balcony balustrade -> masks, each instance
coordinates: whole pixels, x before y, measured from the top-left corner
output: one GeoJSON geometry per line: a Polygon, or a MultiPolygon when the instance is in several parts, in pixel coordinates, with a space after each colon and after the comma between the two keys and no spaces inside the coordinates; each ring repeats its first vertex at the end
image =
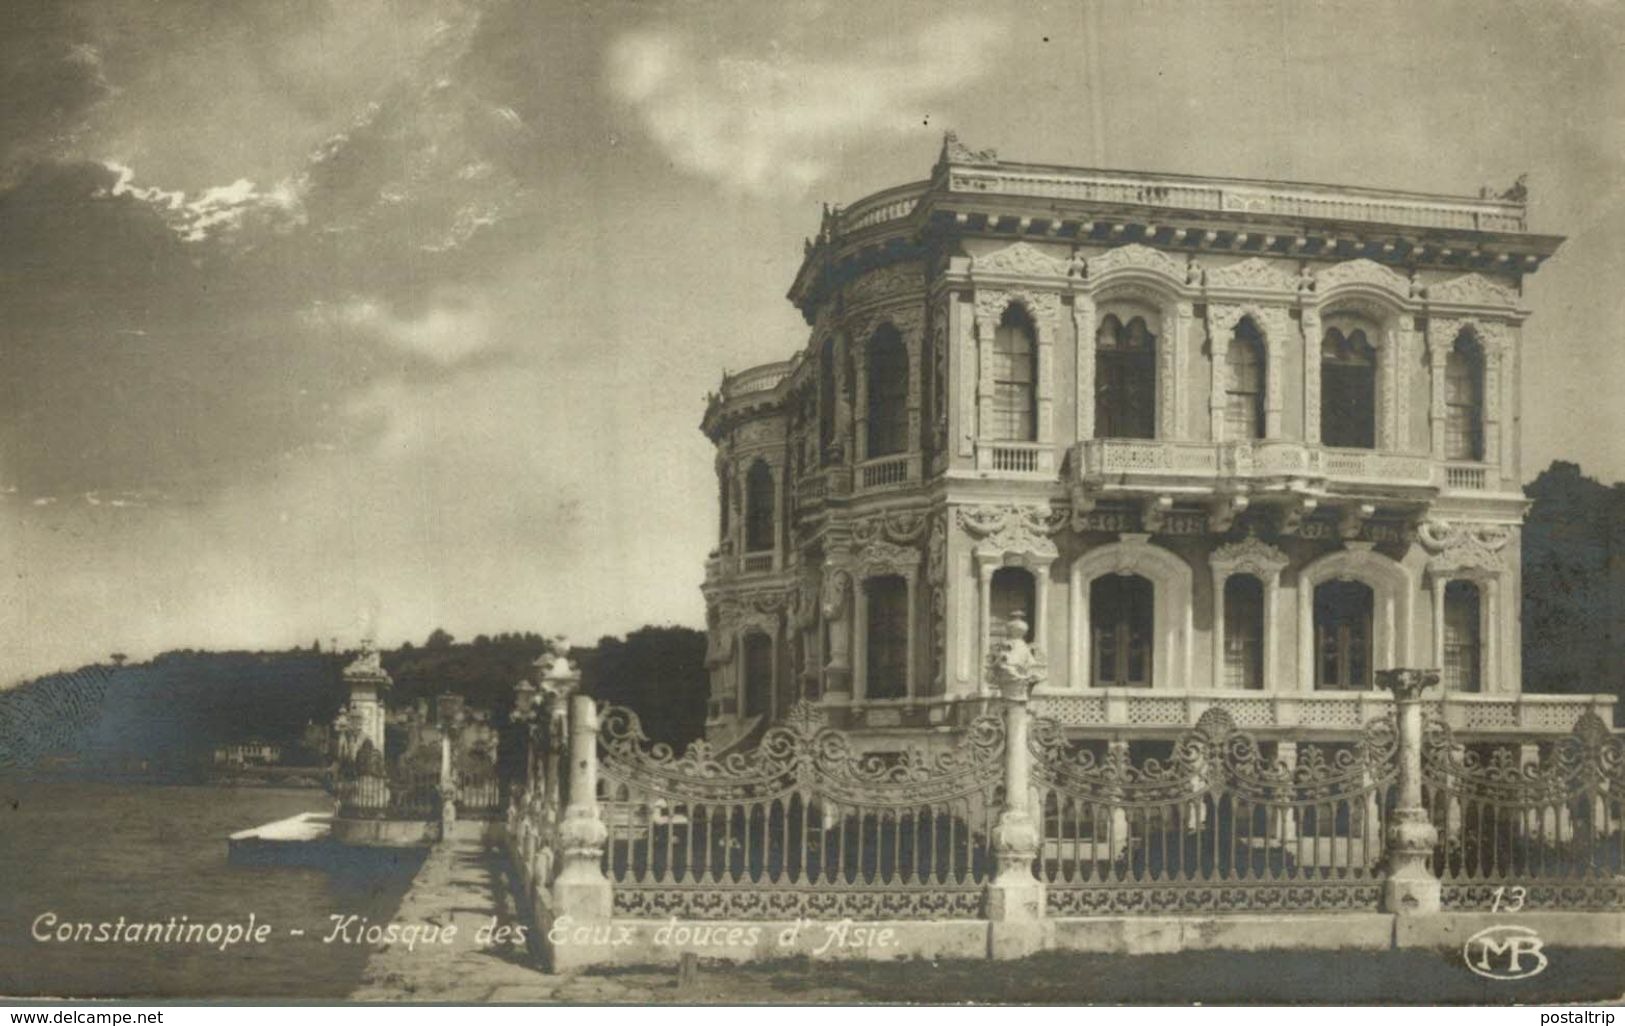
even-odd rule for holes
{"type": "Polygon", "coordinates": [[[1005,442],[981,442],[977,444],[976,459],[977,470],[1005,474],[1037,474],[1048,475],[1054,473],[1054,447],[1043,443],[1005,442]]]}
{"type": "Polygon", "coordinates": [[[859,483],[862,490],[893,487],[907,483],[916,477],[912,472],[913,457],[907,454],[872,459],[859,466],[859,483]]]}
{"type": "Polygon", "coordinates": [[[1489,477],[1488,468],[1482,465],[1466,464],[1446,464],[1443,469],[1445,489],[1451,491],[1483,491],[1488,487],[1489,477]]]}
{"type": "MultiPolygon", "coordinates": [[[[1069,727],[1095,727],[1155,730],[1190,728],[1210,708],[1224,709],[1243,728],[1349,732],[1388,712],[1393,700],[1388,692],[1290,692],[1223,690],[1169,690],[1104,688],[1081,690],[1049,690],[1032,694],[1031,712],[1069,727]]],[[[1444,721],[1455,731],[1471,734],[1566,733],[1583,713],[1589,710],[1611,723],[1616,697],[1608,695],[1471,694],[1445,693],[1441,705],[1444,721]]]]}
{"type": "Polygon", "coordinates": [[[1429,457],[1370,450],[1334,449],[1294,442],[1222,443],[1131,439],[1091,439],[1075,445],[1073,463],[1080,478],[1087,483],[1154,487],[1185,484],[1197,485],[1222,479],[1302,478],[1311,483],[1427,489],[1435,488],[1435,466],[1429,457]]]}

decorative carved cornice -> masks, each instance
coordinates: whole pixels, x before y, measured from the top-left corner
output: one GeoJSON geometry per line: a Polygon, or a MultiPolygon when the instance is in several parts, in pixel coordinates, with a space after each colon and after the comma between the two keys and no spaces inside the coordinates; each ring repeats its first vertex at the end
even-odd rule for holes
{"type": "Polygon", "coordinates": [[[1209,288],[1238,288],[1296,293],[1299,281],[1298,276],[1281,270],[1271,262],[1261,257],[1252,257],[1227,266],[1207,269],[1204,273],[1204,283],[1209,288]]]}
{"type": "Polygon", "coordinates": [[[1099,255],[1089,257],[1086,262],[1086,271],[1091,283],[1116,272],[1133,269],[1147,270],[1171,279],[1174,283],[1184,284],[1187,280],[1186,264],[1160,250],[1138,243],[1129,243],[1109,250],[1099,255]]]}
{"type": "Polygon", "coordinates": [[[1268,581],[1276,577],[1283,568],[1291,561],[1282,551],[1251,534],[1244,539],[1219,547],[1209,557],[1210,566],[1223,578],[1236,573],[1247,573],[1256,576],[1261,580],[1268,581]]]}
{"type": "Polygon", "coordinates": [[[916,262],[889,265],[871,270],[856,278],[845,287],[846,308],[852,309],[893,298],[921,294],[924,287],[923,264],[916,262]]]}
{"type": "Polygon", "coordinates": [[[877,539],[869,542],[858,553],[855,560],[855,570],[859,579],[897,574],[910,578],[918,572],[922,559],[922,552],[917,548],[896,545],[877,539]]]}
{"type": "Polygon", "coordinates": [[[979,554],[995,555],[1012,554],[1031,556],[1041,560],[1058,559],[1058,551],[1050,536],[1060,522],[1048,506],[957,506],[957,518],[960,528],[978,541],[977,550],[979,554]]]}
{"type": "Polygon", "coordinates": [[[981,324],[996,325],[1007,307],[1013,302],[1021,303],[1038,324],[1039,330],[1050,331],[1059,315],[1061,306],[1059,294],[1052,292],[1046,292],[1017,287],[1013,288],[977,288],[975,301],[976,319],[981,324]]]}
{"type": "Polygon", "coordinates": [[[1426,572],[1437,579],[1463,575],[1497,575],[1507,568],[1502,551],[1511,539],[1510,531],[1498,525],[1457,523],[1433,519],[1424,521],[1417,526],[1418,539],[1426,550],[1432,553],[1426,565],[1426,572]]]}
{"type": "Polygon", "coordinates": [[[851,522],[852,539],[860,545],[867,545],[875,541],[886,541],[897,544],[908,545],[916,543],[923,537],[930,523],[930,513],[924,508],[887,511],[870,515],[851,522]]]}
{"type": "Polygon", "coordinates": [[[1518,297],[1513,291],[1476,272],[1470,272],[1447,281],[1428,286],[1425,293],[1430,303],[1504,307],[1518,307],[1518,297]]]}
{"type": "Polygon", "coordinates": [[[983,256],[973,257],[971,263],[971,272],[973,276],[984,274],[1043,277],[1066,277],[1069,272],[1069,259],[1052,256],[1033,244],[1023,241],[1019,241],[983,256]]]}
{"type": "Polygon", "coordinates": [[[1316,294],[1323,295],[1335,288],[1346,285],[1359,284],[1371,286],[1391,294],[1397,299],[1404,300],[1410,296],[1410,283],[1408,279],[1392,270],[1369,259],[1362,258],[1334,264],[1317,272],[1312,277],[1316,294]]]}

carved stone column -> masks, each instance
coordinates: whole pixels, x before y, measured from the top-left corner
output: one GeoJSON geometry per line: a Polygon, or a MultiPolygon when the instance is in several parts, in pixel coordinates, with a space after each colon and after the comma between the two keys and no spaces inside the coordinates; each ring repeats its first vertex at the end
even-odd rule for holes
{"type": "Polygon", "coordinates": [[[852,610],[852,578],[849,570],[842,566],[826,566],[820,597],[821,611],[828,635],[828,651],[823,673],[824,677],[823,692],[825,699],[831,701],[850,701],[852,694],[851,632],[852,610]]]}
{"type": "MultiPolygon", "coordinates": [[[[596,708],[591,696],[578,693],[570,697],[570,749],[569,802],[559,828],[562,866],[553,886],[553,922],[569,917],[572,926],[607,925],[613,914],[612,886],[600,867],[608,834],[597,799],[597,738],[599,726],[596,708]]],[[[553,949],[554,971],[565,971],[585,965],[600,964],[612,956],[605,929],[603,944],[560,944],[553,949]]]]}
{"type": "Polygon", "coordinates": [[[1383,886],[1383,907],[1388,912],[1403,915],[1428,914],[1440,911],[1441,884],[1426,865],[1439,837],[1422,800],[1422,761],[1423,727],[1421,702],[1425,690],[1440,683],[1438,670],[1395,669],[1377,672],[1379,683],[1394,694],[1398,723],[1399,794],[1386,828],[1388,873],[1383,886]]]}
{"type": "Polygon", "coordinates": [[[1076,369],[1076,440],[1082,441],[1095,437],[1095,335],[1096,307],[1092,296],[1086,293],[1078,293],[1074,295],[1072,312],[1075,335],[1076,369]]]}
{"type": "Polygon", "coordinates": [[[1032,871],[1042,840],[1041,827],[1032,811],[1031,770],[1028,743],[1028,702],[1032,689],[1046,679],[1047,671],[1041,652],[1025,643],[1027,624],[1019,613],[1010,618],[1003,637],[988,657],[988,677],[1005,703],[1005,802],[991,836],[996,866],[994,877],[987,886],[986,903],[990,929],[990,954],[996,958],[1021,957],[1045,947],[1045,887],[1032,871]]]}
{"type": "Polygon", "coordinates": [[[1319,310],[1311,307],[1302,310],[1301,321],[1304,343],[1303,380],[1304,440],[1307,445],[1319,445],[1321,441],[1320,379],[1321,363],[1321,320],[1319,310]]]}

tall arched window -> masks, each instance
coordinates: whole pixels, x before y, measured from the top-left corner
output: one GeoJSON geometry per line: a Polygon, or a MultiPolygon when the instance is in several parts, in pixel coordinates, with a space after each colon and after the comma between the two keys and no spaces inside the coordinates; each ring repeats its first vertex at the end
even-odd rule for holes
{"type": "Polygon", "coordinates": [[[1348,690],[1366,689],[1371,686],[1373,645],[1372,638],[1374,594],[1369,585],[1356,581],[1328,581],[1317,586],[1314,593],[1313,610],[1315,642],[1315,685],[1317,689],[1348,690]]]}
{"type": "Polygon", "coordinates": [[[908,696],[908,635],[907,582],[900,576],[888,575],[868,579],[864,584],[867,613],[866,622],[866,660],[864,696],[871,699],[904,698],[908,696]]]}
{"type": "Polygon", "coordinates": [[[1475,461],[1483,459],[1482,411],[1483,407],[1482,366],[1481,354],[1471,338],[1465,333],[1456,339],[1446,357],[1445,366],[1445,455],[1447,459],[1475,461]]]}
{"type": "Polygon", "coordinates": [[[1258,578],[1250,574],[1234,574],[1226,579],[1224,586],[1224,657],[1223,678],[1226,688],[1262,689],[1264,685],[1264,586],[1258,578]]]}
{"type": "Polygon", "coordinates": [[[1153,438],[1155,434],[1156,388],[1156,338],[1143,317],[1135,316],[1124,324],[1116,314],[1108,314],[1101,322],[1096,338],[1095,399],[1097,436],[1108,438],[1153,438]]]}
{"type": "Polygon", "coordinates": [[[744,696],[743,716],[761,716],[770,714],[773,686],[773,671],[774,655],[772,639],[766,634],[755,630],[745,635],[743,646],[744,696]]]}
{"type": "Polygon", "coordinates": [[[1003,637],[1002,630],[1014,613],[1019,612],[1023,613],[1028,624],[1028,632],[1024,640],[1032,643],[1037,627],[1035,620],[1036,587],[1033,575],[1021,567],[1000,567],[994,571],[990,584],[990,631],[993,636],[990,641],[1003,637]]]}
{"type": "Polygon", "coordinates": [[[727,540],[730,528],[731,484],[731,469],[722,467],[719,471],[719,535],[721,539],[727,540]]]}
{"type": "Polygon", "coordinates": [[[1264,383],[1265,375],[1264,339],[1250,318],[1243,318],[1236,327],[1226,353],[1227,374],[1226,381],[1225,431],[1227,440],[1256,440],[1265,437],[1264,383]]]}
{"type": "Polygon", "coordinates": [[[821,462],[828,460],[830,447],[835,437],[835,411],[837,394],[835,340],[832,335],[824,340],[819,353],[819,423],[820,457],[821,462]]]}
{"type": "Polygon", "coordinates": [[[908,418],[909,368],[907,351],[896,329],[888,324],[881,327],[870,341],[867,352],[867,456],[871,458],[902,452],[907,448],[908,418]]]}
{"type": "Polygon", "coordinates": [[[1024,310],[1014,305],[1006,308],[994,336],[993,353],[993,383],[992,422],[987,433],[995,441],[1034,441],[1037,437],[1035,390],[1037,376],[1035,331],[1024,310]]]}
{"type": "Polygon", "coordinates": [[[1322,444],[1333,447],[1370,449],[1375,447],[1376,354],[1363,329],[1353,329],[1346,334],[1336,326],[1325,331],[1321,349],[1321,412],[1322,444]]]}
{"type": "Polygon", "coordinates": [[[747,552],[772,551],[776,545],[775,485],[772,472],[764,461],[757,459],[750,468],[746,477],[745,546],[747,552]]]}
{"type": "Polygon", "coordinates": [[[1154,587],[1151,581],[1137,575],[1108,574],[1094,580],[1090,586],[1090,609],[1093,661],[1093,685],[1099,687],[1149,687],[1152,679],[1152,638],[1154,631],[1154,587]]]}
{"type": "Polygon", "coordinates": [[[1463,580],[1451,580],[1446,586],[1444,601],[1443,674],[1446,691],[1478,692],[1482,690],[1481,673],[1481,608],[1479,588],[1474,582],[1463,580]]]}

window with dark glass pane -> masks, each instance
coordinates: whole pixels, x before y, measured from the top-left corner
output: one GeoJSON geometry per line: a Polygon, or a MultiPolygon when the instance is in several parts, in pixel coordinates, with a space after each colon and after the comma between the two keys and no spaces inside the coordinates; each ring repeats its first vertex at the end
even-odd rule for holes
{"type": "Polygon", "coordinates": [[[745,679],[744,716],[768,715],[770,707],[773,684],[773,668],[774,656],[772,639],[766,634],[752,631],[744,636],[744,675],[745,679]]]}
{"type": "Polygon", "coordinates": [[[746,551],[770,551],[775,548],[775,486],[771,470],[764,461],[757,460],[747,473],[746,486],[746,551]]]}
{"type": "Polygon", "coordinates": [[[1036,629],[1035,616],[1035,582],[1031,573],[1019,567],[1002,567],[995,570],[990,584],[991,598],[991,617],[990,630],[993,641],[1003,637],[1003,630],[1012,615],[1018,612],[1022,613],[1028,625],[1028,630],[1024,640],[1033,641],[1036,629]]]}
{"type": "Polygon", "coordinates": [[[1445,360],[1445,400],[1446,406],[1445,435],[1446,459],[1478,461],[1483,458],[1482,435],[1482,373],[1477,351],[1470,340],[1464,337],[1457,340],[1445,360]]]}
{"type": "Polygon", "coordinates": [[[1264,438],[1264,375],[1263,340],[1250,319],[1243,319],[1237,326],[1226,355],[1227,371],[1227,389],[1225,411],[1226,438],[1230,440],[1253,440],[1264,438]]]}
{"type": "Polygon", "coordinates": [[[1330,447],[1371,449],[1375,447],[1376,354],[1363,330],[1355,329],[1346,335],[1334,326],[1325,332],[1321,349],[1321,413],[1322,443],[1330,447]]]}
{"type": "Polygon", "coordinates": [[[835,437],[835,427],[837,394],[835,340],[832,336],[825,339],[819,353],[819,430],[821,463],[828,459],[829,449],[835,437]]]}
{"type": "Polygon", "coordinates": [[[1093,684],[1100,687],[1145,687],[1151,684],[1154,587],[1150,581],[1136,575],[1113,575],[1097,578],[1090,586],[1091,643],[1094,653],[1093,684]]]}
{"type": "Polygon", "coordinates": [[[865,584],[867,605],[866,670],[865,696],[877,699],[907,697],[908,614],[906,581],[897,575],[870,578],[865,584]]]}
{"type": "Polygon", "coordinates": [[[1264,622],[1264,587],[1258,578],[1248,574],[1235,574],[1226,579],[1224,587],[1224,680],[1225,687],[1255,689],[1263,688],[1264,622]]]}
{"type": "Polygon", "coordinates": [[[1107,438],[1151,438],[1155,436],[1156,388],[1156,338],[1142,317],[1135,316],[1125,324],[1114,314],[1107,314],[1096,333],[1096,436],[1107,438]]]}
{"type": "Polygon", "coordinates": [[[987,433],[991,439],[1006,441],[1036,441],[1036,416],[1035,387],[1037,374],[1035,334],[1026,314],[1020,307],[1010,306],[1005,311],[995,332],[993,352],[993,397],[992,422],[987,433]]]}
{"type": "Polygon", "coordinates": [[[1481,609],[1479,588],[1472,581],[1452,580],[1446,586],[1444,601],[1443,674],[1446,691],[1477,692],[1481,690],[1481,609]]]}
{"type": "Polygon", "coordinates": [[[903,452],[907,445],[909,369],[906,349],[895,328],[887,324],[875,333],[867,350],[868,373],[867,386],[867,456],[871,458],[903,452]]]}
{"type": "Polygon", "coordinates": [[[1371,686],[1373,606],[1374,594],[1369,586],[1356,581],[1331,581],[1315,588],[1313,610],[1316,658],[1316,688],[1331,690],[1365,689],[1371,686]]]}

